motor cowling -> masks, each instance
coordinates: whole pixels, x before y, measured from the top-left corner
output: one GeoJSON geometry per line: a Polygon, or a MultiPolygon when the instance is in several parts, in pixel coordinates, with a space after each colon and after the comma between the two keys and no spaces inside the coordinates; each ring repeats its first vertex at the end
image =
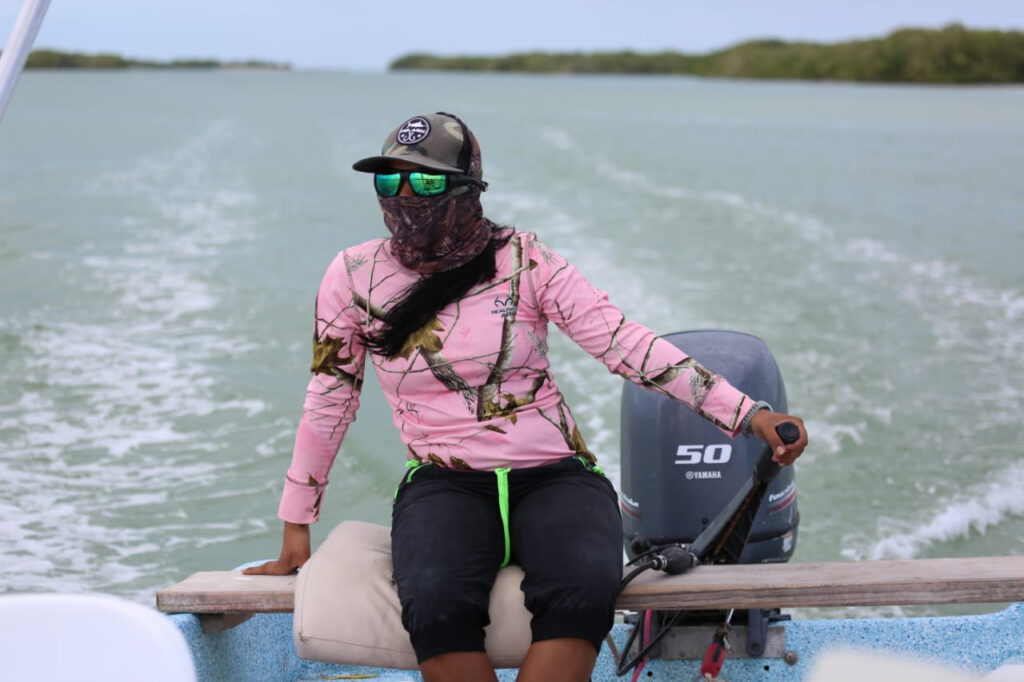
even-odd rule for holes
{"type": "MultiPolygon", "coordinates": [[[[621,465],[620,506],[622,511],[624,544],[631,559],[651,545],[692,542],[746,482],[766,444],[752,436],[729,437],[684,404],[627,382],[624,386],[621,405],[621,465]]],[[[766,401],[778,412],[788,411],[784,381],[772,354],[759,337],[723,329],[675,332],[663,337],[753,399],[766,401]]],[[[748,542],[740,556],[739,563],[786,562],[795,550],[799,520],[794,467],[784,467],[770,484],[752,526],[748,542]]]]}

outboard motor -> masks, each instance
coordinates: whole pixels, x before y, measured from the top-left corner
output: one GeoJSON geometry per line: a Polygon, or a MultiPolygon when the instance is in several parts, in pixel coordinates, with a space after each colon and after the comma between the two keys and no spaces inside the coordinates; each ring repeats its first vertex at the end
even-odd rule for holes
{"type": "MultiPolygon", "coordinates": [[[[685,405],[627,382],[624,386],[621,407],[621,505],[625,548],[631,559],[653,546],[674,543],[690,544],[717,515],[749,477],[765,445],[756,438],[740,435],[732,439],[685,405]]],[[[673,333],[663,337],[755,400],[766,400],[776,412],[788,411],[784,384],[778,366],[764,342],[754,336],[732,331],[706,330],[673,333]]],[[[751,528],[749,539],[740,556],[738,563],[785,562],[795,550],[799,518],[794,467],[784,467],[770,484],[751,528]]]]}

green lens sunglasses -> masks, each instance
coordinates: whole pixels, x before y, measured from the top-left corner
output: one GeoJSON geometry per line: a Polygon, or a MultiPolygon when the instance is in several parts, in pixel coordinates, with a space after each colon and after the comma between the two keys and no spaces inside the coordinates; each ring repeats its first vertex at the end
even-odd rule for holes
{"type": "Polygon", "coordinates": [[[486,190],[487,183],[468,175],[460,174],[434,173],[419,171],[397,171],[389,173],[378,173],[374,175],[374,186],[377,193],[383,197],[394,197],[399,193],[403,181],[407,182],[415,195],[427,197],[441,195],[455,187],[470,184],[474,184],[486,190]]]}

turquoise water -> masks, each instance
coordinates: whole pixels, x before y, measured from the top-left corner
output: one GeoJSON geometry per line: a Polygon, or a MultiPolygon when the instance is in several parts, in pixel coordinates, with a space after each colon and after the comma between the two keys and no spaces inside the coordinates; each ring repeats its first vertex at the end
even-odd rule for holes
{"type": "MultiPolygon", "coordinates": [[[[570,258],[633,317],[659,331],[729,327],[763,337],[786,377],[791,410],[806,418],[813,444],[797,465],[802,522],[796,560],[1024,554],[1024,474],[1020,430],[1024,402],[1024,91],[1020,88],[945,88],[695,80],[679,78],[485,75],[197,72],[29,72],[22,77],[0,133],[0,591],[104,591],[148,602],[157,588],[197,570],[223,569],[277,553],[280,531],[276,507],[307,377],[314,293],[323,270],[340,248],[384,233],[368,178],[349,169],[352,160],[374,152],[388,130],[414,112],[447,110],[464,117],[483,143],[489,217],[535,231],[570,258]]],[[[369,381],[360,415],[338,459],[315,540],[345,517],[385,523],[404,453],[375,384],[369,381]]],[[[560,338],[553,343],[554,367],[588,441],[617,481],[619,379],[560,338]]]]}

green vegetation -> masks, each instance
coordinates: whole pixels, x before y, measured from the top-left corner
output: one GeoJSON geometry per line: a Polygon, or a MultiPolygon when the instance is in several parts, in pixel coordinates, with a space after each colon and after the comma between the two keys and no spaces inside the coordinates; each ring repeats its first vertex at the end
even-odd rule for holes
{"type": "Polygon", "coordinates": [[[645,54],[628,51],[609,53],[553,53],[535,52],[502,56],[468,56],[442,57],[426,54],[409,54],[390,63],[390,70],[430,69],[441,70],[613,74],[673,74],[711,77],[891,82],[946,83],[1024,83],[1024,33],[1017,31],[972,30],[955,23],[939,30],[921,29],[901,29],[883,38],[829,44],[760,40],[748,42],[704,55],[688,55],[672,52],[645,54]]]}
{"type": "Polygon", "coordinates": [[[289,70],[291,65],[256,60],[224,62],[212,59],[179,59],[167,62],[127,59],[115,54],[101,54],[93,55],[61,52],[52,50],[36,50],[30,53],[26,61],[25,68],[52,69],[127,69],[138,68],[161,69],[262,69],[289,70]]]}

